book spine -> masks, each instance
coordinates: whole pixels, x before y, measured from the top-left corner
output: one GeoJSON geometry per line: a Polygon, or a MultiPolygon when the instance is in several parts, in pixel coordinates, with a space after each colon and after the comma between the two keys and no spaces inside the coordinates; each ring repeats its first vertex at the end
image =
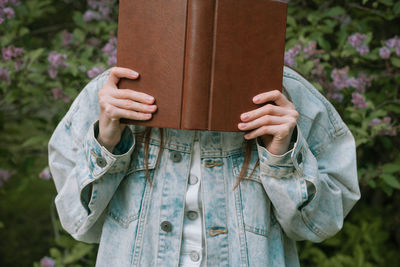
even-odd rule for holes
{"type": "Polygon", "coordinates": [[[213,33],[215,5],[216,0],[188,0],[187,13],[186,43],[185,48],[185,60],[182,103],[181,129],[194,129],[205,130],[208,126],[208,118],[210,90],[211,70],[213,47],[213,33]]]}

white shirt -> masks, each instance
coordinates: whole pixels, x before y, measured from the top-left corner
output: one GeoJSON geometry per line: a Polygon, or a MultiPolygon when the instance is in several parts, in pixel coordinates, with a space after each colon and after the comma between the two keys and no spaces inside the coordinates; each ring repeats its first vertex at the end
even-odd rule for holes
{"type": "Polygon", "coordinates": [[[206,266],[204,259],[204,255],[205,251],[204,247],[203,228],[202,226],[203,222],[202,206],[201,202],[200,185],[201,187],[200,156],[199,133],[197,130],[195,136],[194,149],[191,163],[190,176],[188,181],[185,204],[185,212],[182,239],[182,244],[180,258],[180,266],[185,267],[201,267],[206,266]]]}

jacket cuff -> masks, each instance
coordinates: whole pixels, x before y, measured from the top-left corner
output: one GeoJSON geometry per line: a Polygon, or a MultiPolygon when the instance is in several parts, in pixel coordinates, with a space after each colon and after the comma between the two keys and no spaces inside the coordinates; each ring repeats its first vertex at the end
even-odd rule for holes
{"type": "Polygon", "coordinates": [[[307,144],[303,138],[301,132],[298,127],[298,125],[296,125],[289,148],[290,150],[285,153],[281,155],[276,155],[269,152],[262,143],[262,140],[259,138],[256,139],[257,148],[260,161],[260,170],[267,175],[271,177],[278,178],[284,178],[289,176],[295,169],[302,172],[303,165],[302,164],[304,156],[304,148],[307,144]]]}
{"type": "Polygon", "coordinates": [[[120,142],[114,147],[112,153],[99,143],[97,139],[98,131],[98,125],[99,121],[98,120],[90,127],[85,139],[84,145],[84,149],[87,161],[91,175],[91,178],[95,179],[100,177],[107,172],[111,174],[114,173],[118,173],[126,171],[129,166],[130,161],[130,157],[132,153],[135,143],[135,139],[131,131],[130,127],[126,127],[122,133],[120,142]]]}

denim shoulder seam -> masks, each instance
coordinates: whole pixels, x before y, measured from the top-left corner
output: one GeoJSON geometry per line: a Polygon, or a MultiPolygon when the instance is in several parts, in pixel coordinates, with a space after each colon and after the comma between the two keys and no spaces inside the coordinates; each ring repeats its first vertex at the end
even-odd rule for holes
{"type": "Polygon", "coordinates": [[[314,95],[317,99],[323,103],[328,113],[328,117],[332,126],[335,131],[336,132],[332,135],[334,136],[343,134],[343,132],[346,132],[346,128],[345,124],[336,118],[335,119],[335,115],[340,116],[339,114],[334,114],[336,113],[335,109],[332,104],[319,93],[316,89],[311,86],[309,86],[309,82],[308,82],[299,74],[287,67],[286,66],[284,72],[283,76],[287,78],[295,80],[302,84],[306,89],[314,95]],[[289,72],[288,69],[292,71],[289,72]]]}

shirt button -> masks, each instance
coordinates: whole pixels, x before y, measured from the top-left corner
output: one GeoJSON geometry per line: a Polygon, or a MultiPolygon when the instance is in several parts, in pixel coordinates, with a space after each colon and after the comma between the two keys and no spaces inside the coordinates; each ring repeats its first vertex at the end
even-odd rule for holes
{"type": "Polygon", "coordinates": [[[193,262],[197,262],[200,258],[200,257],[199,253],[195,251],[191,251],[190,256],[190,257],[193,262]]]}
{"type": "Polygon", "coordinates": [[[177,162],[176,163],[181,161],[182,157],[181,153],[178,151],[173,151],[172,153],[171,151],[170,157],[173,162],[177,162]]]}
{"type": "Polygon", "coordinates": [[[168,221],[163,221],[161,224],[161,229],[166,232],[171,232],[172,228],[172,224],[168,221]]]}
{"type": "Polygon", "coordinates": [[[198,177],[195,175],[190,175],[189,182],[190,185],[193,185],[197,183],[198,181],[198,177]]]}
{"type": "Polygon", "coordinates": [[[196,220],[198,216],[198,213],[195,211],[188,211],[187,216],[190,220],[196,220]]]}
{"type": "Polygon", "coordinates": [[[97,157],[96,160],[96,164],[100,167],[102,168],[106,166],[107,164],[106,160],[102,157],[97,157]]]}

